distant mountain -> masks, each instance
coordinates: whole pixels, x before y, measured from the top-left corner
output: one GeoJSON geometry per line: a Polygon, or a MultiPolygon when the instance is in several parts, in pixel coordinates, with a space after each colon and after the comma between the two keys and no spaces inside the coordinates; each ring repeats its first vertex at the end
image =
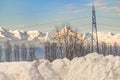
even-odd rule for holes
{"type": "Polygon", "coordinates": [[[66,26],[64,27],[60,30],[53,34],[53,37],[57,39],[57,38],[67,35],[73,36],[78,38],[79,39],[83,38],[82,37],[82,34],[79,34],[75,31],[71,30],[71,28],[70,28],[66,26]]]}
{"type": "MultiPolygon", "coordinates": [[[[29,53],[30,47],[30,45],[34,46],[35,50],[36,59],[43,58],[45,54],[45,42],[48,41],[53,42],[59,40],[59,38],[63,39],[61,38],[66,35],[74,36],[78,39],[83,39],[84,42],[85,40],[85,45],[88,44],[90,45],[91,44],[90,40],[91,42],[91,33],[86,33],[82,34],[76,33],[77,32],[70,29],[70,28],[65,26],[65,27],[59,30],[52,34],[48,33],[49,32],[43,33],[42,32],[35,30],[37,31],[29,31],[13,30],[8,30],[1,27],[0,28],[0,47],[2,47],[2,54],[6,53],[5,52],[5,43],[9,40],[10,43],[12,47],[12,57],[14,53],[13,49],[14,45],[18,45],[19,49],[19,54],[21,51],[21,47],[22,47],[24,43],[27,49],[27,53],[29,53]],[[56,40],[53,40],[54,39],[56,40]]],[[[102,44],[107,43],[106,44],[108,49],[111,45],[114,46],[114,45],[119,47],[116,49],[120,49],[120,34],[114,34],[110,32],[98,32],[98,42],[101,43],[103,43],[99,45],[101,49],[102,47],[102,44]]],[[[94,34],[94,38],[95,37],[95,33],[92,34],[94,34]]],[[[4,61],[6,60],[1,60],[4,61]]],[[[95,40],[95,38],[93,39],[95,40]]],[[[12,59],[13,61],[13,58],[12,59]]]]}
{"type": "Polygon", "coordinates": [[[8,39],[12,41],[20,41],[18,40],[25,41],[31,41],[35,40],[46,41],[49,37],[49,33],[47,32],[48,33],[43,33],[39,31],[35,30],[37,31],[27,31],[13,30],[7,30],[1,27],[0,28],[0,39],[1,37],[0,41],[2,41],[2,38],[6,38],[7,41],[8,39]]]}
{"type": "MultiPolygon", "coordinates": [[[[57,39],[59,37],[61,37],[67,34],[68,33],[70,35],[75,36],[77,33],[77,38],[81,39],[82,38],[83,40],[90,41],[91,39],[91,33],[89,33],[79,34],[72,30],[68,27],[64,26],[66,27],[64,27],[60,30],[59,30],[54,33],[50,35],[50,33],[46,32],[47,33],[43,33],[37,30],[35,31],[29,31],[13,30],[8,30],[1,27],[0,28],[0,42],[4,42],[8,40],[11,40],[13,42],[21,41],[25,42],[23,41],[28,41],[29,43],[29,41],[37,44],[37,40],[39,42],[44,42],[51,39],[51,37],[53,37],[57,39]]],[[[110,32],[98,32],[98,38],[99,42],[103,42],[111,44],[116,43],[120,44],[120,34],[114,34],[110,32]]],[[[94,36],[95,38],[95,35],[94,36]]]]}
{"type": "MultiPolygon", "coordinates": [[[[100,43],[103,42],[110,44],[118,43],[116,44],[120,45],[120,34],[114,34],[111,32],[99,32],[97,33],[98,35],[98,40],[100,43]]],[[[91,33],[87,33],[83,34],[84,41],[85,40],[90,41],[91,39],[91,33]]],[[[95,40],[96,35],[95,37],[95,33],[93,33],[94,37],[95,40]]]]}

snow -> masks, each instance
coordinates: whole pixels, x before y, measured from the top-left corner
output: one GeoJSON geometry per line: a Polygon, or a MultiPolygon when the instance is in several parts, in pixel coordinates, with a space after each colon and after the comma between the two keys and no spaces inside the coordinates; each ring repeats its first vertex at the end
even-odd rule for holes
{"type": "Polygon", "coordinates": [[[33,40],[35,38],[39,37],[41,33],[38,31],[28,31],[27,33],[29,36],[28,40],[33,40]]]}
{"type": "MultiPolygon", "coordinates": [[[[49,40],[50,34],[48,32],[44,33],[41,32],[37,30],[32,31],[28,31],[14,30],[8,30],[1,27],[0,28],[0,46],[2,46],[2,50],[3,49],[1,53],[3,54],[1,55],[4,55],[5,50],[4,45],[9,39],[11,46],[12,44],[12,48],[14,47],[14,45],[20,46],[19,47],[20,49],[22,45],[25,44],[27,48],[27,51],[29,51],[30,44],[31,45],[33,45],[34,46],[36,51],[35,52],[35,53],[37,57],[38,58],[42,58],[45,56],[43,55],[45,51],[44,50],[44,42],[48,40],[49,40]]],[[[1,60],[5,61],[5,57],[6,56],[2,56],[3,59],[4,57],[4,59],[1,60]]],[[[12,53],[13,55],[14,53],[14,51],[12,49],[12,53]]],[[[12,54],[12,61],[13,59],[14,61],[13,57],[14,57],[12,54]]],[[[19,49],[20,55],[21,53],[19,49]]]]}
{"type": "MultiPolygon", "coordinates": [[[[13,41],[19,41],[19,40],[24,41],[28,41],[41,40],[45,40],[43,41],[47,40],[49,33],[44,34],[37,30],[35,31],[28,31],[14,30],[8,30],[1,27],[0,28],[0,38],[4,36],[5,37],[11,39],[13,41]]],[[[1,41],[1,40],[0,39],[0,41],[1,41]]]]}
{"type": "MultiPolygon", "coordinates": [[[[17,44],[18,44],[21,42],[19,41],[24,42],[31,43],[35,43],[39,44],[37,43],[41,42],[45,43],[43,42],[50,40],[50,37],[51,39],[54,35],[55,38],[65,35],[68,31],[69,33],[69,35],[74,35],[72,36],[76,35],[71,29],[65,26],[64,28],[63,28],[59,31],[55,33],[51,34],[47,33],[49,32],[43,33],[37,30],[32,31],[28,31],[12,30],[8,30],[1,27],[0,28],[0,38],[2,38],[0,41],[2,41],[2,39],[9,39],[17,44]]],[[[98,32],[98,38],[99,42],[104,42],[109,44],[113,44],[115,43],[120,44],[120,34],[114,34],[110,32],[98,32]]],[[[85,33],[83,34],[77,34],[77,36],[80,40],[81,38],[88,41],[92,40],[91,39],[91,33],[85,33]]],[[[95,38],[95,34],[94,32],[94,36],[95,38]]]]}
{"type": "MultiPolygon", "coordinates": [[[[104,56],[96,53],[92,53],[87,55],[83,57],[76,57],[72,60],[71,61],[66,58],[62,59],[57,59],[52,62],[47,61],[49,60],[42,59],[44,56],[45,51],[43,47],[45,41],[49,41],[52,36],[48,33],[49,32],[43,33],[42,33],[39,31],[24,31],[14,30],[16,31],[11,30],[7,30],[3,28],[0,27],[0,45],[2,45],[2,51],[3,49],[2,56],[2,61],[5,61],[4,42],[6,42],[8,38],[13,47],[14,44],[20,45],[18,46],[21,47],[22,43],[25,43],[27,47],[28,48],[29,48],[29,44],[34,44],[35,46],[35,51],[36,59],[39,59],[41,60],[36,60],[32,62],[23,62],[25,61],[17,62],[1,62],[0,65],[0,80],[120,80],[120,57],[118,56],[111,56],[113,55],[104,56]]],[[[113,46],[116,42],[120,50],[120,34],[114,34],[110,32],[98,32],[98,37],[99,43],[104,42],[111,45],[112,44],[113,46]]],[[[74,35],[76,34],[72,31],[68,29],[70,28],[65,27],[60,31],[51,35],[58,37],[59,37],[66,34],[65,33],[69,32],[70,35],[74,35]]],[[[84,34],[79,34],[76,36],[81,37],[86,41],[90,41],[91,39],[91,33],[86,33],[84,34]]],[[[19,49],[20,55],[21,53],[19,49]]],[[[14,59],[11,60],[14,61],[14,59]]]]}
{"type": "MultiPolygon", "coordinates": [[[[57,40],[60,39],[58,38],[63,36],[68,32],[69,35],[76,36],[75,32],[73,31],[69,28],[65,26],[64,28],[57,32],[52,34],[48,33],[49,32],[43,33],[37,30],[32,31],[28,31],[14,30],[8,30],[1,27],[0,28],[0,46],[4,47],[3,48],[2,56],[3,54],[4,56],[4,50],[5,52],[4,46],[5,42],[9,39],[10,40],[10,44],[14,46],[14,45],[18,45],[21,49],[22,44],[26,43],[25,44],[26,46],[28,51],[29,51],[28,47],[29,49],[30,45],[34,45],[35,49],[35,53],[37,56],[37,60],[38,58],[42,58],[45,56],[43,55],[45,52],[44,45],[46,44],[43,44],[47,41],[48,41],[52,42],[56,40],[51,41],[53,37],[57,40]]],[[[98,40],[100,48],[101,48],[102,44],[105,43],[106,43],[106,44],[108,47],[108,49],[110,45],[111,46],[112,45],[113,47],[116,42],[117,45],[119,50],[120,48],[120,34],[114,34],[110,32],[98,32],[98,40]]],[[[85,45],[89,44],[91,41],[91,33],[87,33],[83,34],[77,34],[77,38],[79,39],[83,39],[85,41],[85,45]]],[[[108,50],[108,51],[109,52],[111,50],[108,50]]],[[[95,38],[95,35],[94,36],[95,38]]],[[[19,51],[20,53],[20,50],[19,51]]]]}
{"type": "MultiPolygon", "coordinates": [[[[98,34],[98,39],[99,43],[102,42],[104,42],[108,44],[112,44],[113,46],[114,43],[118,43],[116,44],[120,45],[120,34],[114,34],[110,32],[100,32],[96,33],[98,34]]],[[[85,33],[83,36],[84,39],[89,41],[90,39],[91,41],[91,33],[85,33]]],[[[94,35],[93,33],[94,37],[96,37],[94,32],[94,35]]]]}
{"type": "MultiPolygon", "coordinates": [[[[69,32],[70,35],[75,35],[75,33],[69,28],[65,26],[64,28],[63,28],[59,31],[55,33],[54,32],[51,36],[48,32],[44,33],[43,33],[37,30],[31,31],[27,31],[13,30],[8,30],[1,27],[0,28],[0,38],[6,37],[5,38],[7,39],[8,38],[12,40],[13,41],[18,41],[16,40],[21,41],[19,40],[23,41],[21,40],[25,41],[23,40],[30,41],[36,41],[40,40],[38,41],[43,41],[43,42],[51,39],[48,39],[53,36],[58,37],[64,35],[65,35],[65,33],[69,32]]],[[[115,42],[120,44],[120,34],[114,34],[110,32],[98,32],[98,38],[100,42],[113,43],[115,42]]],[[[91,38],[91,33],[86,33],[84,34],[77,34],[77,35],[79,38],[82,37],[86,40],[90,40],[91,38]]]]}
{"type": "Polygon", "coordinates": [[[8,62],[0,63],[0,80],[120,80],[120,57],[118,56],[113,56],[111,55],[105,56],[95,53],[91,53],[83,57],[76,57],[72,60],[70,62],[67,58],[61,59],[57,59],[52,62],[48,62],[50,61],[44,59],[38,60],[36,60],[32,62],[8,62]]]}

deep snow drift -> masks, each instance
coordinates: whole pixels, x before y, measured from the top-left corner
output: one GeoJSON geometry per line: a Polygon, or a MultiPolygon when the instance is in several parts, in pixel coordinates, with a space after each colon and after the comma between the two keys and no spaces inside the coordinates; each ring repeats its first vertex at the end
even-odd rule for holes
{"type": "Polygon", "coordinates": [[[53,61],[52,63],[47,60],[42,59],[42,60],[35,61],[31,62],[9,62],[0,63],[0,80],[120,80],[120,57],[116,56],[108,55],[110,56],[105,56],[95,53],[91,53],[87,55],[88,56],[78,58],[78,57],[75,58],[71,61],[65,58],[63,59],[58,59],[53,61]]]}

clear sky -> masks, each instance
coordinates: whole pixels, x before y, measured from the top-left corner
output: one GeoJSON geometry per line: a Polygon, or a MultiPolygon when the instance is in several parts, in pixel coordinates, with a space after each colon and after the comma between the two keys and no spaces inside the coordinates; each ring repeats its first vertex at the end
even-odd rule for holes
{"type": "MultiPolygon", "coordinates": [[[[0,26],[8,29],[31,30],[39,30],[42,32],[51,32],[55,30],[55,27],[59,27],[65,24],[69,24],[70,25],[75,29],[76,29],[80,32],[90,32],[91,30],[91,2],[93,2],[93,0],[0,0],[0,26]]],[[[120,0],[94,0],[95,5],[96,7],[97,23],[98,31],[102,31],[118,33],[120,32],[120,0]]]]}

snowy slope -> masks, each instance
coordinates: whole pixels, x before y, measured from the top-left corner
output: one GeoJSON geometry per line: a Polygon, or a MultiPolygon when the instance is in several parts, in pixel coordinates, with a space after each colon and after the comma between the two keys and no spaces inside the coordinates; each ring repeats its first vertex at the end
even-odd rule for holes
{"type": "Polygon", "coordinates": [[[78,58],[78,57],[75,58],[71,61],[65,58],[63,59],[57,59],[52,62],[52,63],[47,60],[42,59],[42,60],[35,61],[31,62],[12,62],[6,63],[8,62],[2,63],[0,63],[0,80],[120,80],[120,57],[116,56],[111,56],[113,55],[106,56],[100,55],[96,53],[92,53],[90,54],[86,55],[88,56],[78,58]]]}

